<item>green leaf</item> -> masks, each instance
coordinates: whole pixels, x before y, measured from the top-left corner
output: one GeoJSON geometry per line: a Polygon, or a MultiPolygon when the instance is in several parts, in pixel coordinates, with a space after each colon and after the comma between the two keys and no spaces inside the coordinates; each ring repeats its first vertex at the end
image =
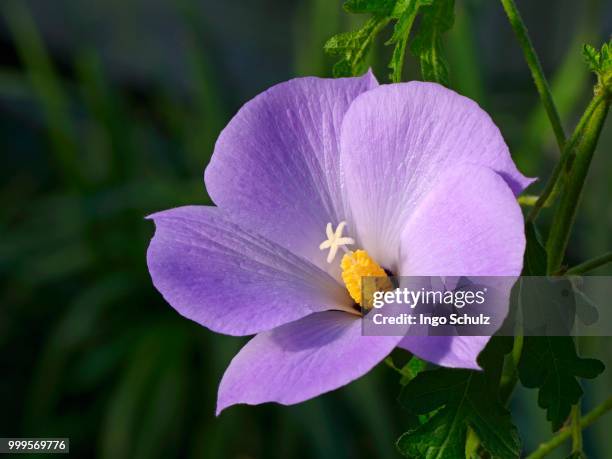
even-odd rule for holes
{"type": "Polygon", "coordinates": [[[532,222],[528,222],[525,226],[526,245],[522,276],[542,276],[546,275],[547,261],[547,256],[546,251],[541,241],[540,235],[536,227],[532,222]]]}
{"type": "Polygon", "coordinates": [[[484,368],[485,372],[443,368],[419,373],[403,390],[401,400],[410,413],[417,416],[430,414],[426,421],[419,426],[405,433],[398,439],[397,446],[400,452],[408,458],[435,458],[439,459],[464,457],[466,449],[474,450],[475,435],[481,447],[493,458],[505,459],[517,458],[520,453],[520,441],[516,427],[513,425],[510,413],[499,400],[498,388],[499,376],[504,354],[511,350],[511,339],[502,339],[493,338],[479,359],[480,365],[484,368]]]}
{"type": "Polygon", "coordinates": [[[411,355],[408,361],[400,368],[395,363],[392,355],[389,355],[385,360],[386,364],[398,373],[399,373],[401,377],[400,381],[400,385],[405,386],[421,372],[425,370],[427,366],[426,362],[413,355],[411,355]]]}
{"type": "Polygon", "coordinates": [[[601,74],[612,70],[612,41],[603,44],[600,50],[598,50],[591,45],[585,44],[583,48],[583,55],[590,69],[597,74],[601,74]]]}
{"type": "MultiPolygon", "coordinates": [[[[539,388],[538,401],[539,406],[547,411],[547,417],[555,431],[559,429],[568,416],[572,405],[578,402],[583,393],[576,377],[593,378],[600,374],[604,368],[603,363],[596,359],[585,359],[578,357],[573,339],[568,336],[525,336],[521,358],[518,366],[520,382],[527,388],[539,388]]],[[[523,276],[545,276],[547,267],[547,256],[536,227],[531,223],[527,223],[525,228],[527,243],[524,258],[523,276]]],[[[573,294],[563,298],[556,298],[552,296],[563,293],[563,289],[556,285],[539,282],[535,283],[527,283],[521,294],[527,296],[525,303],[533,306],[536,297],[543,296],[542,304],[557,306],[560,313],[565,308],[569,314],[575,314],[575,300],[573,294]]],[[[531,314],[540,312],[546,317],[559,317],[559,315],[540,311],[523,310],[528,319],[531,314]]],[[[573,292],[571,284],[561,278],[558,282],[568,283],[566,290],[573,292]]]]}
{"type": "Polygon", "coordinates": [[[333,66],[333,76],[338,77],[355,76],[363,74],[367,69],[367,64],[366,59],[374,39],[379,32],[386,26],[390,19],[386,16],[376,15],[367,21],[359,30],[352,32],[341,33],[330,38],[324,46],[325,51],[331,55],[339,56],[340,60],[333,66]]]}
{"type": "Polygon", "coordinates": [[[454,22],[454,0],[435,0],[432,4],[423,8],[421,25],[416,36],[412,42],[411,47],[411,51],[420,61],[422,76],[425,81],[433,81],[448,86],[449,81],[448,74],[448,66],[446,61],[443,56],[442,34],[451,28],[454,22]]]}
{"type": "Polygon", "coordinates": [[[527,336],[524,340],[522,356],[518,366],[520,382],[527,388],[539,388],[538,401],[539,406],[547,411],[547,418],[551,423],[554,432],[560,428],[569,415],[571,407],[579,401],[583,393],[577,378],[594,378],[603,372],[604,366],[602,362],[596,359],[578,357],[573,339],[565,336],[550,337],[540,336],[527,336]]]}
{"type": "Polygon", "coordinates": [[[497,386],[501,378],[504,360],[504,356],[512,351],[514,341],[512,336],[493,336],[489,341],[486,346],[481,352],[478,358],[478,362],[485,371],[486,375],[493,385],[497,386]]]}
{"type": "Polygon", "coordinates": [[[398,0],[348,0],[343,4],[343,8],[350,13],[370,13],[383,15],[387,16],[391,14],[398,0]]]}
{"type": "Polygon", "coordinates": [[[594,72],[598,72],[599,70],[600,62],[599,64],[600,55],[597,49],[591,45],[585,44],[582,51],[585,60],[590,69],[594,72]]]}
{"type": "Polygon", "coordinates": [[[405,386],[421,372],[425,370],[427,363],[417,357],[413,356],[400,370],[402,376],[399,383],[403,386],[405,386]]]}
{"type": "Polygon", "coordinates": [[[366,69],[366,59],[374,39],[389,22],[395,22],[393,35],[385,44],[395,46],[389,65],[391,71],[390,78],[393,82],[400,82],[407,43],[416,17],[422,7],[434,7],[423,20],[421,30],[423,34],[422,45],[417,45],[420,53],[422,48],[421,65],[425,63],[428,67],[422,71],[424,75],[436,74],[443,71],[447,75],[446,66],[438,56],[441,45],[438,35],[451,27],[453,20],[453,0],[349,0],[343,4],[346,12],[359,14],[368,13],[373,16],[358,30],[336,35],[329,39],[324,48],[328,54],[339,56],[340,60],[334,66],[333,73],[336,77],[361,75],[366,69]],[[445,66],[441,71],[441,65],[445,66]]]}
{"type": "Polygon", "coordinates": [[[595,91],[601,90],[612,91],[612,39],[608,43],[604,43],[599,50],[592,46],[587,44],[584,45],[583,50],[583,55],[591,71],[592,71],[598,76],[598,83],[595,91]]]}
{"type": "Polygon", "coordinates": [[[394,82],[400,82],[404,61],[406,46],[411,29],[420,7],[427,5],[431,5],[433,0],[405,0],[397,3],[394,14],[397,19],[392,36],[386,45],[395,44],[395,46],[389,66],[391,70],[390,79],[394,82]]]}

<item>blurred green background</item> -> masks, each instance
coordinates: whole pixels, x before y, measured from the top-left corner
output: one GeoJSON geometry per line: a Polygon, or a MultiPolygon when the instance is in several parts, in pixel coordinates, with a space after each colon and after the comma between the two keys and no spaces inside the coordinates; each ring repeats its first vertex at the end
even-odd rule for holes
{"type": "MultiPolygon", "coordinates": [[[[408,420],[395,400],[399,389],[397,374],[383,364],[362,379],[342,389],[297,406],[232,407],[215,419],[214,408],[217,386],[226,365],[245,340],[217,335],[176,315],[153,288],[145,265],[145,252],[154,227],[142,217],[154,211],[186,204],[210,204],[201,179],[218,133],[243,103],[273,84],[300,75],[330,76],[332,61],[321,51],[325,39],[364,20],[343,14],[339,0],[262,0],[217,2],[210,0],[89,0],[2,0],[0,7],[0,136],[3,166],[0,171],[0,436],[70,436],[72,456],[110,458],[278,458],[297,457],[344,458],[399,457],[393,445],[408,420]]],[[[546,178],[558,154],[548,124],[518,46],[498,1],[457,0],[455,26],[446,39],[453,88],[477,100],[497,121],[522,172],[546,178]]],[[[585,41],[600,45],[612,30],[612,3],[601,0],[518,2],[550,81],[568,132],[588,102],[593,81],[582,62],[580,48],[585,41]]],[[[568,258],[574,264],[612,248],[612,126],[608,121],[595,157],[568,258]]],[[[536,404],[536,391],[518,390],[511,404],[527,452],[550,436],[550,428],[536,404]]],[[[584,353],[604,359],[609,369],[597,380],[586,384],[585,411],[612,393],[612,339],[591,339],[582,343],[584,353]]],[[[585,449],[594,458],[612,458],[609,436],[612,420],[610,415],[585,431],[585,449]]],[[[386,57],[390,51],[379,44],[373,51],[373,68],[381,81],[387,81],[386,57]]],[[[417,65],[410,57],[405,64],[409,79],[419,78],[417,65]]]]}

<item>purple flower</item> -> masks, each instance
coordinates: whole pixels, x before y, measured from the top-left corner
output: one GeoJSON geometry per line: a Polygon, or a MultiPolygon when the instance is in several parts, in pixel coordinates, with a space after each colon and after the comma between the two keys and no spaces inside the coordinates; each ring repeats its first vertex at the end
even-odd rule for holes
{"type": "Polygon", "coordinates": [[[217,413],[234,404],[272,402],[294,404],[339,387],[365,374],[398,346],[436,364],[452,367],[477,368],[476,358],[488,337],[362,336],[354,289],[363,274],[391,272],[395,275],[458,275],[517,276],[521,270],[525,243],[522,214],[515,198],[530,182],[516,168],[498,128],[476,103],[437,84],[416,82],[379,86],[371,72],[359,78],[333,79],[299,78],[274,86],[244,105],[221,133],[205,175],[206,187],[217,207],[187,206],[153,214],[156,230],[146,257],[154,285],[179,313],[216,332],[232,335],[255,335],[232,360],[219,386],[217,413]]]}

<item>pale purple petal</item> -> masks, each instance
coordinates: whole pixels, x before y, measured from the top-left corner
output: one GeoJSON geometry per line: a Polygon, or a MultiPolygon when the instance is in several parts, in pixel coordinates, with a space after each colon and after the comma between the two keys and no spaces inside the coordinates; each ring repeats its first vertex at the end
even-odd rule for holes
{"type": "MultiPolygon", "coordinates": [[[[525,242],[522,213],[513,194],[503,179],[491,170],[477,166],[463,166],[443,174],[438,184],[422,201],[413,213],[402,234],[400,272],[404,276],[507,276],[497,278],[496,288],[504,290],[508,299],[511,283],[507,281],[521,272],[525,242]]],[[[460,336],[409,336],[400,345],[424,359],[443,366],[477,368],[476,358],[490,337],[460,336]]],[[[495,301],[493,315],[506,316],[508,302],[495,301]]]]}
{"type": "Polygon", "coordinates": [[[507,184],[498,174],[484,167],[463,165],[439,174],[439,180],[414,209],[410,218],[406,223],[401,236],[399,274],[403,276],[517,276],[521,273],[525,245],[524,222],[520,207],[507,184]]]}
{"type": "Polygon", "coordinates": [[[457,368],[480,369],[476,359],[489,340],[489,336],[407,336],[402,339],[398,346],[403,348],[411,352],[418,357],[444,367],[457,368]]]}
{"type": "Polygon", "coordinates": [[[251,404],[274,402],[286,405],[298,403],[342,386],[365,374],[388,355],[402,338],[394,336],[386,337],[362,336],[360,317],[338,311],[330,311],[315,314],[268,332],[258,334],[234,357],[224,375],[219,388],[217,414],[227,407],[238,403],[251,404]]]}
{"type": "Polygon", "coordinates": [[[179,313],[217,332],[234,335],[246,335],[269,329],[295,320],[317,311],[345,308],[352,303],[345,290],[331,277],[310,262],[263,238],[245,230],[228,220],[219,208],[191,206],[172,209],[152,215],[156,225],[156,231],[148,249],[147,262],[154,285],[179,313]]]}
{"type": "Polygon", "coordinates": [[[482,165],[497,171],[517,194],[530,182],[515,167],[501,133],[487,114],[473,101],[435,83],[412,82],[381,86],[358,96],[346,113],[341,132],[341,162],[355,226],[362,244],[385,268],[394,269],[397,264],[397,249],[404,224],[421,200],[440,179],[440,174],[464,164],[482,165]]]}
{"type": "Polygon", "coordinates": [[[325,261],[326,253],[319,250],[319,245],[325,238],[325,226],[330,221],[334,226],[345,219],[345,205],[339,177],[339,133],[344,114],[355,97],[378,85],[371,72],[359,78],[325,79],[311,77],[294,79],[274,86],[244,105],[222,132],[216,144],[214,153],[205,173],[206,188],[216,205],[235,216],[243,227],[254,230],[295,253],[310,259],[325,269],[330,268],[325,261]]]}

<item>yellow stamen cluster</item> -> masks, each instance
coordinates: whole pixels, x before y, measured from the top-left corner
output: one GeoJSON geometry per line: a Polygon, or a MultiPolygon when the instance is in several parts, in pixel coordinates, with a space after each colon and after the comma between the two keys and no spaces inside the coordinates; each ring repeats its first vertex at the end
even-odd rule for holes
{"type": "Polygon", "coordinates": [[[391,282],[383,268],[374,261],[365,250],[358,250],[346,253],[341,260],[342,278],[350,295],[356,303],[360,304],[364,309],[371,309],[373,301],[374,292],[391,290],[392,286],[391,282]],[[364,278],[368,279],[364,284],[364,278]]]}

